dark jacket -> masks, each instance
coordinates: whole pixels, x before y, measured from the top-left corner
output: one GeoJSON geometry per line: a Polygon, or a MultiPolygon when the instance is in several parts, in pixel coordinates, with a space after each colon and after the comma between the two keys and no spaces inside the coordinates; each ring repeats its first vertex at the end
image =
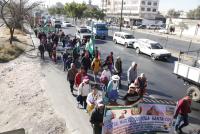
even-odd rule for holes
{"type": "Polygon", "coordinates": [[[122,62],[120,61],[116,61],[114,67],[116,75],[117,74],[121,74],[122,72],[122,62]]]}
{"type": "Polygon", "coordinates": [[[86,69],[90,68],[91,62],[90,58],[89,57],[87,58],[84,56],[81,61],[81,65],[86,69]]]}
{"type": "Polygon", "coordinates": [[[68,71],[67,78],[67,80],[71,81],[75,81],[75,77],[78,72],[77,69],[72,69],[71,67],[68,71]]]}
{"type": "Polygon", "coordinates": [[[93,125],[94,133],[95,134],[101,134],[102,128],[103,127],[99,125],[104,122],[103,121],[104,112],[101,113],[98,108],[95,108],[91,115],[90,120],[91,124],[93,125]]]}

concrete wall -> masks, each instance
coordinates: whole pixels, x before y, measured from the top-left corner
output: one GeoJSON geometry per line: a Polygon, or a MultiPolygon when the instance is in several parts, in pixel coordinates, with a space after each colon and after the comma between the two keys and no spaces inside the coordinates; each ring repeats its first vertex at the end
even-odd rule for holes
{"type": "Polygon", "coordinates": [[[184,19],[173,19],[172,17],[171,21],[170,21],[169,17],[166,22],[166,26],[167,25],[170,23],[174,24],[176,29],[175,30],[175,34],[180,35],[181,31],[180,26],[179,28],[179,23],[181,22],[185,23],[188,27],[188,29],[185,29],[183,32],[183,36],[186,36],[191,38],[194,37],[199,37],[200,39],[200,28],[199,26],[198,31],[196,35],[195,36],[195,32],[197,29],[197,24],[200,24],[200,20],[196,20],[184,19]]]}

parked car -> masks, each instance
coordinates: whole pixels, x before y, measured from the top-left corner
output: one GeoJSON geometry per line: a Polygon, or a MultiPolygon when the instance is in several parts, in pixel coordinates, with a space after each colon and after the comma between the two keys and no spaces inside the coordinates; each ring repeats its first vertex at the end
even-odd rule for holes
{"type": "Polygon", "coordinates": [[[55,28],[61,28],[62,24],[60,20],[55,20],[54,25],[55,28]]]}
{"type": "Polygon", "coordinates": [[[136,40],[134,36],[131,34],[123,32],[115,32],[113,37],[113,41],[114,41],[116,45],[118,43],[124,45],[126,47],[133,47],[133,43],[134,44],[136,40]]]}
{"type": "Polygon", "coordinates": [[[72,24],[69,22],[65,21],[62,23],[62,27],[65,27],[63,28],[68,27],[72,27],[72,24]]]}
{"type": "Polygon", "coordinates": [[[149,25],[148,24],[147,29],[159,29],[159,26],[155,25],[149,25]]]}
{"type": "Polygon", "coordinates": [[[134,43],[134,47],[136,51],[136,53],[143,53],[148,55],[151,56],[152,60],[161,59],[169,59],[167,58],[171,57],[171,53],[168,51],[164,49],[163,48],[159,43],[148,39],[138,39],[137,42],[134,43]]]}
{"type": "Polygon", "coordinates": [[[123,27],[128,28],[130,28],[130,25],[128,24],[124,24],[123,27]]]}
{"type": "Polygon", "coordinates": [[[160,33],[168,34],[170,32],[167,30],[168,29],[162,28],[157,31],[160,33]]]}
{"type": "Polygon", "coordinates": [[[85,39],[90,39],[92,35],[92,32],[88,29],[85,27],[81,27],[77,29],[77,33],[74,35],[82,41],[85,39]]]}
{"type": "Polygon", "coordinates": [[[145,25],[141,25],[137,26],[137,29],[146,29],[148,27],[145,25]]]}

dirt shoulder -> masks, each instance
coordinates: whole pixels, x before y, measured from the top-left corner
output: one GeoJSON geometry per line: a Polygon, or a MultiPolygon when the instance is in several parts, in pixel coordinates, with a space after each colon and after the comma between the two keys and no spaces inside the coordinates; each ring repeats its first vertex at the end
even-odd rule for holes
{"type": "MultiPolygon", "coordinates": [[[[1,93],[0,102],[0,133],[3,132],[23,128],[25,129],[26,133],[31,134],[65,134],[66,128],[65,121],[60,117],[58,115],[52,107],[49,99],[46,94],[46,90],[44,84],[44,75],[42,75],[41,69],[40,62],[38,58],[28,58],[23,54],[18,58],[8,63],[0,63],[0,95],[1,93]]],[[[28,42],[31,42],[27,36],[28,42]]]]}

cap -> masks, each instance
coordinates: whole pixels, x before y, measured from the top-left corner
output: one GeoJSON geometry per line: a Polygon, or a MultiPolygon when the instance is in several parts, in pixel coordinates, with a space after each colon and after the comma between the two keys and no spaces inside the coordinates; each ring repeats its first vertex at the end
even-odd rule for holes
{"type": "Polygon", "coordinates": [[[85,76],[83,80],[83,82],[88,82],[89,81],[89,77],[87,76],[85,76]]]}
{"type": "Polygon", "coordinates": [[[121,78],[117,75],[113,75],[112,77],[112,81],[113,80],[119,81],[120,79],[121,78]]]}

